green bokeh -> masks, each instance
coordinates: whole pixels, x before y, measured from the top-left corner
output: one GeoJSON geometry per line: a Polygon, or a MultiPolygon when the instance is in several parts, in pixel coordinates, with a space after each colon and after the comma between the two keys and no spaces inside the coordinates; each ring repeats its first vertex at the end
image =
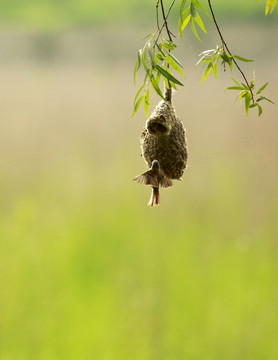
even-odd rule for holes
{"type": "MultiPolygon", "coordinates": [[[[15,26],[25,26],[40,29],[58,29],[79,26],[86,26],[94,24],[104,24],[135,23],[140,24],[152,21],[155,14],[155,0],[110,0],[106,1],[88,0],[70,0],[66,1],[46,0],[13,0],[15,1],[0,0],[0,17],[2,25],[11,24],[15,26]]],[[[230,1],[214,0],[213,5],[218,14],[233,21],[237,21],[240,18],[248,19],[257,17],[264,13],[265,0],[256,1],[252,0],[245,1],[239,0],[230,1]]],[[[179,2],[177,1],[172,13],[178,14],[179,8],[179,2]]],[[[172,1],[166,0],[164,6],[169,6],[172,1]]]]}

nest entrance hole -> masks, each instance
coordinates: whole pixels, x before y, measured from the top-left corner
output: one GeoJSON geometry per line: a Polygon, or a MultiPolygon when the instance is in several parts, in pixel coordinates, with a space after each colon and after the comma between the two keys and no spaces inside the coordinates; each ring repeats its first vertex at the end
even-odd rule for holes
{"type": "Polygon", "coordinates": [[[155,122],[150,123],[148,127],[148,131],[152,134],[160,134],[162,135],[166,133],[167,132],[167,128],[163,125],[161,123],[157,122],[153,121],[155,122]]]}

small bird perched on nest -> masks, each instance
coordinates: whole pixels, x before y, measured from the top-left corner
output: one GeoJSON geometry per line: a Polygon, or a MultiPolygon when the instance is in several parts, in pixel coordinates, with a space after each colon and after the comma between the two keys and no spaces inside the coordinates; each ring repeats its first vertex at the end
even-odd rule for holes
{"type": "Polygon", "coordinates": [[[148,206],[154,206],[159,204],[159,184],[163,187],[168,187],[172,185],[171,179],[179,179],[180,181],[186,167],[188,154],[187,151],[187,144],[184,127],[182,123],[176,115],[175,110],[172,104],[172,88],[170,87],[165,91],[164,98],[156,107],[146,122],[144,131],[141,136],[141,154],[150,168],[148,171],[134,178],[140,183],[153,186],[152,196],[148,206]],[[153,179],[158,177],[155,173],[159,173],[159,179],[154,183],[153,179]],[[148,182],[152,180],[152,184],[148,182]]]}

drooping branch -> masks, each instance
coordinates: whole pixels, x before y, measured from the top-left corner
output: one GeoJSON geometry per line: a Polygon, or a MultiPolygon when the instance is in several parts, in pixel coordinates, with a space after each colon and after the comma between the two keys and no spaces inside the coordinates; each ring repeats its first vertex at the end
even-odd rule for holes
{"type": "Polygon", "coordinates": [[[222,42],[222,45],[227,51],[232,58],[232,60],[237,68],[241,74],[251,94],[251,99],[254,104],[254,95],[251,87],[245,75],[239,66],[237,62],[234,58],[225,41],[221,32],[218,24],[211,4],[211,0],[208,0],[209,7],[213,18],[213,21],[216,27],[218,33],[222,42]]]}
{"type": "Polygon", "coordinates": [[[157,0],[156,7],[156,16],[157,26],[159,33],[160,34],[162,30],[160,29],[159,22],[159,16],[158,12],[159,2],[161,0],[157,0]]]}
{"type": "Polygon", "coordinates": [[[168,26],[167,19],[165,13],[163,1],[164,0],[160,0],[161,7],[162,13],[163,18],[167,33],[170,41],[172,42],[172,39],[170,31],[168,26]]]}
{"type": "MultiPolygon", "coordinates": [[[[175,2],[175,0],[173,0],[171,5],[166,16],[163,17],[164,22],[163,23],[161,29],[158,29],[159,31],[156,41],[157,41],[163,29],[166,25],[168,17],[175,2]]],[[[159,0],[157,2],[157,6],[158,8],[158,3],[162,0],[159,0]]],[[[173,35],[169,30],[170,35],[171,35],[175,36],[173,35]]],[[[162,1],[162,5],[163,4],[163,0],[162,1]]],[[[158,18],[158,14],[157,12],[157,16],[158,18]]],[[[168,28],[168,23],[167,26],[168,28]]]]}

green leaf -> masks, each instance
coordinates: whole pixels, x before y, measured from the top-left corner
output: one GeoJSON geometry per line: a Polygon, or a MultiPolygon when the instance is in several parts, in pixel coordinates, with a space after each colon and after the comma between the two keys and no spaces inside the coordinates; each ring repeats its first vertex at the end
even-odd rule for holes
{"type": "Polygon", "coordinates": [[[155,43],[155,44],[159,51],[157,54],[158,55],[159,53],[164,60],[165,54],[162,48],[162,44],[158,44],[156,40],[155,43]]]}
{"type": "Polygon", "coordinates": [[[186,25],[183,27],[182,28],[185,19],[188,14],[190,10],[190,5],[184,12],[180,12],[179,25],[179,34],[182,38],[182,32],[186,25]]]}
{"type": "Polygon", "coordinates": [[[164,99],[164,97],[160,89],[158,84],[155,79],[153,75],[151,73],[150,78],[151,84],[156,93],[163,99],[164,99]]]}
{"type": "Polygon", "coordinates": [[[183,16],[183,12],[185,5],[187,1],[188,0],[184,0],[181,2],[180,11],[180,18],[181,20],[183,16]]]}
{"type": "Polygon", "coordinates": [[[151,61],[152,66],[156,65],[155,64],[154,60],[154,56],[153,49],[150,42],[148,44],[148,51],[151,61]]]}
{"type": "Polygon", "coordinates": [[[268,81],[267,83],[266,83],[258,90],[256,94],[260,94],[267,86],[269,83],[268,81]]]}
{"type": "Polygon", "coordinates": [[[262,108],[258,103],[254,103],[250,105],[249,108],[250,109],[251,108],[258,107],[258,115],[259,117],[262,113],[262,108]]]}
{"type": "Polygon", "coordinates": [[[213,63],[213,70],[212,68],[213,72],[213,73],[215,77],[216,80],[217,78],[217,63],[213,63]]]}
{"type": "Polygon", "coordinates": [[[132,118],[133,118],[135,114],[138,110],[143,99],[145,95],[142,95],[138,100],[135,105],[133,111],[132,118]]]}
{"type": "Polygon", "coordinates": [[[270,10],[270,14],[272,13],[276,5],[277,0],[267,0],[267,2],[265,10],[265,14],[266,16],[269,12],[270,10]]]}
{"type": "Polygon", "coordinates": [[[219,54],[221,55],[220,56],[224,61],[225,62],[229,63],[229,55],[228,57],[227,53],[223,52],[219,54]]]}
{"type": "Polygon", "coordinates": [[[164,77],[163,78],[166,90],[167,89],[169,89],[169,80],[164,77]]]}
{"type": "Polygon", "coordinates": [[[136,84],[136,74],[138,71],[141,65],[142,59],[141,61],[142,57],[142,50],[141,48],[138,52],[136,63],[134,69],[134,84],[136,84]]]}
{"type": "Polygon", "coordinates": [[[163,45],[166,49],[170,50],[174,50],[176,47],[176,45],[174,44],[165,43],[164,41],[163,45]]]}
{"type": "Polygon", "coordinates": [[[201,41],[201,40],[197,32],[195,27],[193,18],[191,16],[190,21],[190,23],[192,31],[197,39],[200,41],[201,41]]]}
{"type": "Polygon", "coordinates": [[[182,24],[189,13],[190,11],[190,6],[188,6],[186,10],[183,12],[181,20],[182,20],[182,24]]]}
{"type": "MultiPolygon", "coordinates": [[[[177,91],[177,88],[175,83],[171,81],[169,81],[171,86],[177,91]]],[[[168,72],[172,75],[173,75],[169,68],[168,67],[168,72]]],[[[168,80],[167,81],[168,83],[168,80]]]]}
{"type": "Polygon", "coordinates": [[[182,22],[180,17],[178,25],[179,30],[179,34],[178,34],[182,39],[182,22]]]}
{"type": "Polygon", "coordinates": [[[244,97],[246,97],[248,91],[244,90],[240,92],[239,97],[241,101],[244,97]]]}
{"type": "Polygon", "coordinates": [[[195,18],[196,14],[196,12],[195,7],[193,2],[191,0],[190,7],[190,13],[193,18],[195,18]]]}
{"type": "Polygon", "coordinates": [[[231,58],[228,54],[228,57],[229,61],[228,61],[230,70],[232,73],[233,67],[233,63],[232,56],[231,58]]]}
{"type": "Polygon", "coordinates": [[[151,33],[147,35],[141,40],[144,40],[148,38],[153,35],[155,35],[151,33]]]}
{"type": "Polygon", "coordinates": [[[134,74],[133,78],[134,80],[134,84],[136,84],[136,74],[138,69],[139,61],[138,63],[138,58],[137,58],[134,69],[134,74]]]}
{"type": "Polygon", "coordinates": [[[171,86],[177,91],[177,87],[176,87],[175,83],[171,82],[170,81],[171,86]]]}
{"type": "Polygon", "coordinates": [[[243,83],[241,83],[242,87],[247,90],[249,91],[249,87],[243,83]]]}
{"type": "Polygon", "coordinates": [[[209,13],[207,11],[198,0],[192,0],[195,6],[195,7],[199,8],[204,11],[206,15],[210,18],[209,13]]]}
{"type": "Polygon", "coordinates": [[[265,100],[273,104],[275,104],[273,101],[265,97],[261,96],[258,100],[257,98],[257,102],[264,100],[265,100]]]}
{"type": "Polygon", "coordinates": [[[148,118],[148,114],[149,100],[149,87],[148,87],[145,93],[144,100],[144,109],[146,117],[147,118],[148,118]]]}
{"type": "Polygon", "coordinates": [[[163,55],[161,53],[157,53],[154,59],[154,64],[156,64],[160,61],[163,61],[164,59],[163,55]]]}
{"type": "Polygon", "coordinates": [[[170,52],[166,50],[166,52],[168,55],[169,56],[176,62],[176,64],[182,68],[183,68],[182,64],[179,62],[177,58],[175,58],[175,56],[170,53],[170,52]]]}
{"type": "Polygon", "coordinates": [[[184,75],[182,71],[176,63],[171,57],[167,55],[165,58],[165,59],[170,66],[175,70],[181,74],[183,77],[184,75]]]}
{"type": "Polygon", "coordinates": [[[188,15],[185,19],[182,24],[181,29],[183,31],[189,22],[191,18],[191,15],[188,15]]]}
{"type": "Polygon", "coordinates": [[[203,23],[201,18],[197,12],[196,14],[195,21],[198,25],[203,31],[205,34],[206,32],[206,30],[203,23]]]}
{"type": "Polygon", "coordinates": [[[146,72],[148,71],[147,58],[146,52],[147,50],[147,46],[145,46],[142,52],[142,63],[146,72]]]}
{"type": "Polygon", "coordinates": [[[226,91],[227,90],[242,90],[245,88],[238,86],[230,86],[232,87],[228,87],[224,90],[226,91]]]}
{"type": "Polygon", "coordinates": [[[174,43],[173,42],[173,41],[166,39],[164,39],[164,44],[167,43],[173,47],[173,49],[177,47],[178,46],[174,43]]]}
{"type": "Polygon", "coordinates": [[[239,82],[232,77],[230,77],[235,83],[236,85],[241,86],[239,82]]]}
{"type": "Polygon", "coordinates": [[[203,83],[209,74],[212,69],[213,65],[212,67],[212,63],[209,63],[203,76],[201,83],[203,83]]]}
{"type": "Polygon", "coordinates": [[[145,82],[139,89],[136,94],[135,96],[133,105],[135,105],[137,99],[140,93],[145,85],[145,82]]]}
{"type": "Polygon", "coordinates": [[[177,85],[183,86],[183,84],[173,76],[166,70],[161,67],[158,65],[156,65],[155,69],[156,69],[166,78],[174,83],[179,84],[177,85]]]}
{"type": "Polygon", "coordinates": [[[149,73],[150,73],[148,69],[147,72],[145,74],[144,80],[144,84],[146,84],[147,80],[149,77],[149,73]]]}
{"type": "Polygon", "coordinates": [[[201,61],[204,62],[212,62],[213,60],[213,58],[211,57],[204,57],[206,58],[202,58],[201,61]]]}
{"type": "Polygon", "coordinates": [[[155,80],[158,86],[159,86],[161,74],[162,73],[158,72],[157,73],[155,80]]]}
{"type": "Polygon", "coordinates": [[[248,115],[249,109],[251,97],[251,93],[249,91],[247,94],[246,92],[245,101],[245,111],[248,117],[248,115]]]}
{"type": "Polygon", "coordinates": [[[248,59],[235,55],[233,55],[233,57],[241,61],[246,62],[252,62],[255,60],[248,59]]]}

